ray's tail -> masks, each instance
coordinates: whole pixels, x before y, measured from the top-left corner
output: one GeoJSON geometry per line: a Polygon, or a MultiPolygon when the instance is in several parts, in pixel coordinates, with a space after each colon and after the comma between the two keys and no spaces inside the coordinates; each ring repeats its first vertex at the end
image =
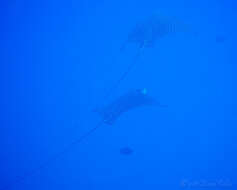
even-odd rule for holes
{"type": "Polygon", "coordinates": [[[104,122],[103,121],[99,121],[96,126],[88,131],[88,132],[84,134],[77,139],[72,142],[65,147],[64,148],[63,150],[54,155],[46,161],[36,168],[30,171],[25,173],[24,175],[16,177],[16,179],[4,187],[0,189],[2,190],[7,190],[12,188],[16,183],[20,183],[24,182],[24,180],[36,174],[41,170],[48,167],[51,164],[58,159],[63,155],[68,152],[72,149],[77,145],[79,144],[88,137],[95,131],[100,127],[102,126],[104,122]]]}
{"type": "MultiPolygon", "coordinates": [[[[4,187],[0,189],[1,190],[8,190],[14,187],[12,186],[18,183],[23,183],[27,178],[36,174],[41,170],[50,166],[50,164],[51,164],[62,156],[66,153],[73,149],[75,146],[79,144],[88,137],[95,131],[100,127],[103,125],[104,121],[102,119],[95,127],[91,129],[83,135],[69,144],[61,151],[54,155],[45,162],[43,163],[38,167],[26,173],[21,176],[16,177],[13,181],[4,187]]],[[[113,85],[105,96],[105,99],[107,99],[119,86],[125,79],[137,63],[144,49],[144,44],[142,44],[139,48],[137,53],[134,58],[134,61],[131,62],[124,73],[121,76],[114,85],[113,85]]],[[[126,44],[123,44],[120,50],[121,53],[126,46],[126,44]]]]}
{"type": "MultiPolygon", "coordinates": [[[[141,56],[145,46],[144,45],[143,43],[139,48],[137,53],[134,58],[134,59],[129,65],[125,71],[121,76],[116,82],[109,90],[105,95],[104,98],[105,99],[109,98],[112,94],[112,93],[116,91],[116,90],[120,85],[122,82],[123,81],[125,80],[128,75],[136,65],[137,64],[140,57],[141,56]]],[[[121,47],[120,51],[124,51],[122,50],[124,49],[126,44],[121,47]]]]}

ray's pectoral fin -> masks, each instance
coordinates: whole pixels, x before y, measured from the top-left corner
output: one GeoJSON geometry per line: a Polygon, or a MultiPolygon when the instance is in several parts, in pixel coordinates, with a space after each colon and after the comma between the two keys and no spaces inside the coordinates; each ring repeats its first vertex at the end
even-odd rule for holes
{"type": "Polygon", "coordinates": [[[92,111],[102,117],[105,115],[104,110],[102,107],[96,107],[92,109],[92,111]]]}
{"type": "Polygon", "coordinates": [[[99,115],[103,121],[105,123],[109,125],[113,125],[115,123],[116,119],[117,119],[112,111],[113,110],[106,110],[106,108],[101,107],[97,107],[92,110],[92,111],[99,115]]]}
{"type": "Polygon", "coordinates": [[[125,41],[124,41],[120,48],[120,52],[126,51],[124,50],[126,49],[128,42],[128,40],[127,40],[125,41]]]}
{"type": "Polygon", "coordinates": [[[115,122],[117,118],[115,117],[105,117],[104,119],[104,123],[108,124],[109,125],[113,125],[115,122]]]}
{"type": "Polygon", "coordinates": [[[167,108],[168,106],[168,105],[160,103],[160,102],[155,100],[154,103],[155,106],[158,106],[163,108],[167,108]]]}

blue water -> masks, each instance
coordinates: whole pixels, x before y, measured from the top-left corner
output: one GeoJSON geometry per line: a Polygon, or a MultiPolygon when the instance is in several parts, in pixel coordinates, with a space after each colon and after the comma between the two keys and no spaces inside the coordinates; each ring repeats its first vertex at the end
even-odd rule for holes
{"type": "Polygon", "coordinates": [[[63,1],[49,0],[31,1],[9,0],[0,3],[1,29],[0,77],[1,83],[0,104],[0,143],[1,147],[0,160],[0,189],[29,190],[55,189],[62,190],[112,190],[205,189],[236,189],[237,181],[237,128],[237,59],[236,55],[237,5],[234,0],[203,0],[199,1],[177,0],[156,1],[152,0],[122,0],[118,1],[98,0],[63,1]],[[104,97],[116,83],[133,61],[139,49],[135,43],[128,45],[125,51],[120,51],[121,46],[135,26],[157,11],[168,17],[177,19],[179,24],[188,30],[173,33],[160,38],[153,47],[145,47],[134,67],[111,93],[109,97],[104,97]],[[89,131],[100,121],[100,117],[91,110],[99,105],[107,104],[131,90],[143,89],[167,107],[142,107],[122,114],[113,126],[103,125],[80,142],[69,148],[67,147],[89,131]],[[131,151],[125,154],[120,153],[125,146],[131,151]]]}

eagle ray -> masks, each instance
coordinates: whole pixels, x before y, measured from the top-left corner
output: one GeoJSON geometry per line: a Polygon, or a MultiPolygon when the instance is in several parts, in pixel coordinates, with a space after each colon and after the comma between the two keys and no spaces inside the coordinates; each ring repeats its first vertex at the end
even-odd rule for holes
{"type": "Polygon", "coordinates": [[[113,125],[118,118],[124,113],[138,107],[147,106],[158,106],[165,107],[159,103],[152,97],[148,95],[146,89],[135,89],[137,90],[132,90],[125,94],[121,96],[108,105],[104,106],[94,109],[94,111],[98,113],[101,117],[104,122],[105,123],[109,125],[113,125]]]}

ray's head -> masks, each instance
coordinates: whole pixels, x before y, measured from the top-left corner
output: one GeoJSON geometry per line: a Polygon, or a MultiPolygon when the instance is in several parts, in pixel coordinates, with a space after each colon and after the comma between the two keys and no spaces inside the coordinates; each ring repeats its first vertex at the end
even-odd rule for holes
{"type": "Polygon", "coordinates": [[[143,95],[147,95],[147,89],[145,88],[141,88],[143,89],[137,89],[136,91],[141,94],[143,95]]]}

